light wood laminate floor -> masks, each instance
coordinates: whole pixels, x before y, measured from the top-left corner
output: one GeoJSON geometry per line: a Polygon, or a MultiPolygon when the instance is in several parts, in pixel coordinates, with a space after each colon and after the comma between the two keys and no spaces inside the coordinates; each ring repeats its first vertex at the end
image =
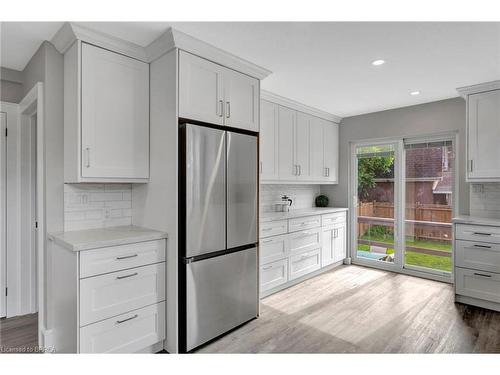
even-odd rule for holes
{"type": "Polygon", "coordinates": [[[454,303],[454,293],[452,285],[380,270],[356,266],[343,266],[261,300],[261,316],[223,337],[201,348],[198,353],[475,353],[500,353],[500,313],[454,303]]]}

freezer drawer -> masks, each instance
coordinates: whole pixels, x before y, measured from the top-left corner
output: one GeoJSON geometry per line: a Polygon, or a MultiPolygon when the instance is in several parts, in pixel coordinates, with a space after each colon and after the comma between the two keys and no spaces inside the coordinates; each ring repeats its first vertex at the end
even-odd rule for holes
{"type": "Polygon", "coordinates": [[[257,229],[257,218],[258,214],[257,195],[258,188],[257,151],[257,137],[231,132],[227,132],[227,246],[228,249],[248,244],[253,244],[258,242],[257,229]]]}
{"type": "Polygon", "coordinates": [[[251,248],[246,250],[194,262],[186,265],[186,346],[188,351],[257,316],[258,312],[257,267],[257,248],[251,248]]]}

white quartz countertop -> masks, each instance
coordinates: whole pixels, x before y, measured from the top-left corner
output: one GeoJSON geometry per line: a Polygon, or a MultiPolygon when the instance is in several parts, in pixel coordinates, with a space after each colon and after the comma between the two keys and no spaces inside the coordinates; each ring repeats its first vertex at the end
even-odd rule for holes
{"type": "Polygon", "coordinates": [[[500,226],[500,219],[488,218],[479,217],[475,216],[464,215],[460,215],[461,216],[454,217],[452,220],[453,223],[460,224],[487,225],[485,226],[500,226]]]}
{"type": "Polygon", "coordinates": [[[167,233],[136,226],[120,226],[118,227],[113,227],[73,231],[64,232],[49,234],[49,238],[59,245],[64,247],[72,251],[79,251],[112,246],[148,241],[167,238],[167,233]]]}
{"type": "Polygon", "coordinates": [[[305,209],[293,209],[288,212],[265,212],[260,214],[260,222],[266,222],[293,218],[300,217],[316,215],[339,212],[344,212],[349,210],[347,208],[329,207],[312,207],[305,209]]]}

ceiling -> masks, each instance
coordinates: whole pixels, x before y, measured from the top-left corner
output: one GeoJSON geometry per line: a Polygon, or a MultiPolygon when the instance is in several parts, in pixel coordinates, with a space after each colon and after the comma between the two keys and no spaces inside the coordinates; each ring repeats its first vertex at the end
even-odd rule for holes
{"type": "MultiPolygon", "coordinates": [[[[500,23],[439,23],[411,22],[405,23],[331,22],[113,22],[81,22],[85,26],[146,46],[170,26],[271,70],[273,73],[262,82],[261,88],[343,117],[455,97],[457,87],[500,79],[500,23]],[[384,59],[387,63],[377,67],[370,65],[374,59],[384,59]],[[419,96],[410,96],[410,91],[421,91],[419,96]]],[[[45,23],[14,22],[1,24],[1,66],[21,71],[43,40],[50,40],[62,23],[45,23]]]]}

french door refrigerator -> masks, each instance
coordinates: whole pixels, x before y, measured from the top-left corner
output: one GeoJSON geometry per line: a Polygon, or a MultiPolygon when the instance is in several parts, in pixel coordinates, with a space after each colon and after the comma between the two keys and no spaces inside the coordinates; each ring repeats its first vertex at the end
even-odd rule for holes
{"type": "Polygon", "coordinates": [[[258,209],[258,142],[255,134],[230,131],[221,128],[181,123],[179,139],[180,164],[179,209],[180,218],[179,239],[179,344],[181,352],[187,352],[258,316],[258,238],[257,231],[258,209]]]}

